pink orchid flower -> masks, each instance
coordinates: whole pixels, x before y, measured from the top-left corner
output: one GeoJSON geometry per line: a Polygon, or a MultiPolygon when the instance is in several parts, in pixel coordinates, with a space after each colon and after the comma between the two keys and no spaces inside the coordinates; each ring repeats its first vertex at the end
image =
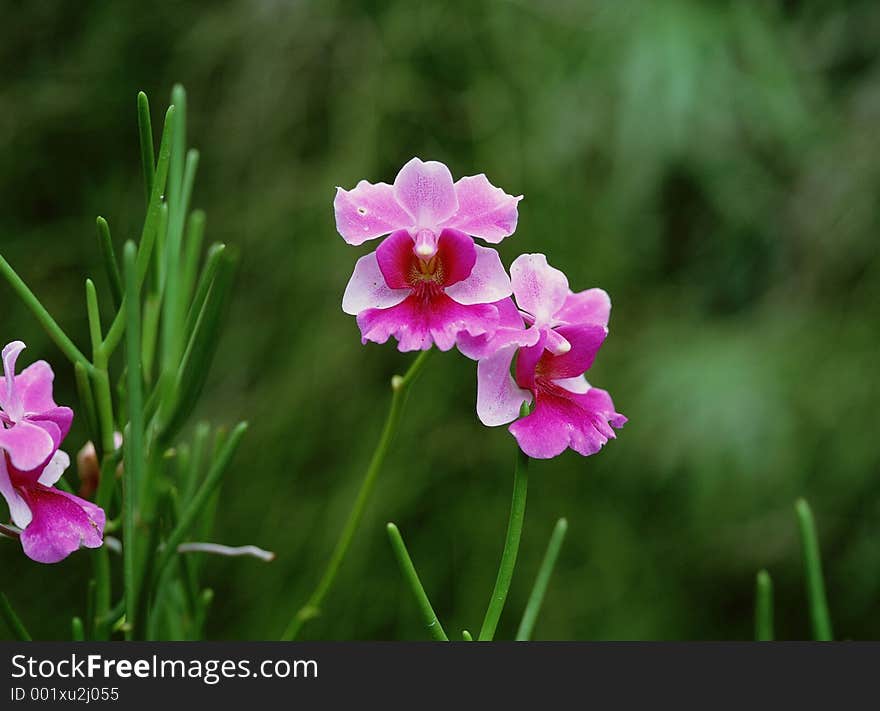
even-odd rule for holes
{"type": "Polygon", "coordinates": [[[52,396],[53,371],[45,361],[36,361],[16,376],[15,367],[18,356],[26,346],[22,341],[14,341],[2,349],[4,382],[0,384],[0,449],[5,451],[13,466],[22,471],[30,471],[40,468],[47,463],[69,431],[73,416],[71,408],[56,406],[52,396]]]}
{"type": "Polygon", "coordinates": [[[44,466],[31,472],[22,472],[9,463],[7,456],[0,455],[0,492],[7,501],[13,523],[21,530],[20,538],[24,553],[33,560],[42,563],[57,563],[81,547],[96,548],[102,546],[105,514],[101,508],[90,502],[53,487],[69,464],[69,456],[59,449],[44,466]]]}
{"type": "Polygon", "coordinates": [[[527,456],[544,459],[555,457],[569,447],[585,456],[596,453],[628,419],[616,412],[608,392],[589,385],[585,377],[607,335],[611,304],[607,293],[598,288],[573,294],[564,273],[548,265],[545,255],[529,254],[518,257],[511,266],[512,287],[519,310],[511,302],[500,307],[501,324],[493,337],[467,340],[459,346],[466,355],[479,358],[477,412],[481,421],[490,427],[514,422],[509,429],[527,456]],[[530,414],[518,420],[521,406],[534,400],[534,408],[530,414]],[[511,365],[516,355],[515,378],[511,376],[511,365]]]}
{"type": "Polygon", "coordinates": [[[449,169],[442,163],[413,158],[401,169],[392,185],[362,181],[350,192],[338,187],[334,205],[338,232],[352,246],[388,234],[376,251],[359,259],[343,296],[343,311],[356,316],[363,342],[385,343],[391,335],[397,339],[399,351],[426,350],[433,344],[443,351],[453,347],[461,333],[476,337],[493,333],[500,317],[494,303],[512,294],[510,281],[495,250],[474,244],[473,236],[495,244],[516,230],[518,197],[514,197],[491,185],[485,175],[463,177],[454,183],[449,169]]]}

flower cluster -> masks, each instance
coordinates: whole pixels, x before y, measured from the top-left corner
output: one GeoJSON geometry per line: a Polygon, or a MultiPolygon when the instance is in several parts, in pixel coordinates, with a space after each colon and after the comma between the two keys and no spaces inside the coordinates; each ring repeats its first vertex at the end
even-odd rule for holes
{"type": "Polygon", "coordinates": [[[569,447],[585,456],[597,452],[627,420],[616,411],[608,392],[591,386],[584,377],[608,333],[611,300],[601,288],[572,293],[565,274],[549,265],[544,254],[523,254],[512,263],[509,277],[496,250],[476,244],[473,237],[495,244],[516,231],[519,200],[491,184],[485,175],[463,177],[455,183],[448,168],[441,163],[414,158],[401,169],[393,184],[361,182],[351,191],[338,188],[334,205],[338,232],[352,246],[387,235],[374,252],[359,259],[343,296],[343,311],[356,316],[363,342],[385,343],[393,335],[400,351],[458,348],[465,356],[478,361],[477,415],[488,426],[508,424],[522,451],[533,458],[553,458],[569,447]],[[520,419],[522,405],[532,405],[532,411],[520,419]]]}
{"type": "Polygon", "coordinates": [[[102,509],[90,502],[54,487],[70,463],[69,456],[58,448],[69,431],[73,416],[71,408],[56,406],[52,392],[54,373],[45,361],[36,361],[16,376],[16,360],[26,344],[16,340],[2,349],[3,381],[0,385],[0,492],[8,504],[11,520],[20,531],[21,544],[26,555],[40,563],[56,563],[81,547],[96,548],[102,545],[105,515],[102,509]]]}

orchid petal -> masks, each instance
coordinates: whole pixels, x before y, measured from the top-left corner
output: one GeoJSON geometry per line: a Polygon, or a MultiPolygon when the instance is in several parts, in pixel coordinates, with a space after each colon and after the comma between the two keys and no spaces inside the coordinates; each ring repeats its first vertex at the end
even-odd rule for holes
{"type": "Polygon", "coordinates": [[[454,187],[458,202],[458,211],[447,221],[446,226],[453,227],[492,243],[498,243],[515,231],[518,218],[518,203],[523,196],[514,197],[505,193],[503,190],[492,185],[484,174],[464,177],[456,182],[454,187]]]}
{"type": "Polygon", "coordinates": [[[67,453],[61,450],[57,450],[45,467],[37,480],[39,484],[49,487],[54,485],[61,477],[70,464],[70,459],[67,453]]]}
{"type": "Polygon", "coordinates": [[[569,292],[568,280],[563,272],[550,266],[544,254],[522,254],[511,264],[511,277],[513,292],[519,307],[533,316],[537,325],[550,324],[555,313],[562,307],[569,292]]]}
{"type": "Polygon", "coordinates": [[[379,266],[376,251],[361,258],[356,263],[354,270],[343,295],[342,306],[344,312],[351,315],[355,315],[371,308],[388,308],[402,302],[410,294],[410,289],[393,289],[388,286],[379,266]]]}
{"type": "Polygon", "coordinates": [[[68,493],[37,484],[25,491],[25,497],[33,515],[32,522],[21,532],[21,544],[26,555],[37,562],[46,563],[57,563],[81,547],[96,548],[102,546],[105,521],[105,512],[92,503],[68,493]]]}
{"type": "Polygon", "coordinates": [[[591,387],[584,375],[574,377],[557,379],[553,381],[558,386],[570,392],[577,394],[585,394],[589,391],[591,387]]]}
{"type": "Polygon", "coordinates": [[[6,501],[9,509],[11,519],[16,526],[23,529],[31,522],[32,516],[31,511],[27,503],[14,486],[12,482],[10,472],[7,466],[6,457],[0,454],[0,493],[6,501]]]}
{"type": "Polygon", "coordinates": [[[393,187],[385,183],[372,184],[362,179],[350,192],[338,187],[334,203],[334,208],[337,230],[346,242],[356,246],[396,230],[410,227],[413,219],[397,201],[393,187]]]}
{"type": "Polygon", "coordinates": [[[46,462],[56,448],[56,439],[60,442],[60,433],[57,426],[51,422],[35,424],[24,419],[7,429],[0,426],[0,448],[5,449],[13,466],[22,471],[29,471],[37,468],[46,462]]]}
{"type": "Polygon", "coordinates": [[[558,324],[595,324],[607,327],[610,315],[611,305],[610,297],[603,289],[594,288],[577,293],[570,293],[566,298],[563,305],[554,315],[554,321],[558,324]]]}
{"type": "Polygon", "coordinates": [[[476,408],[479,419],[485,426],[497,426],[509,423],[519,416],[522,404],[531,402],[531,393],[518,387],[511,374],[510,370],[513,357],[517,347],[513,345],[501,349],[489,357],[479,361],[477,368],[477,403],[476,408]]]}
{"type": "Polygon", "coordinates": [[[451,174],[447,166],[437,161],[424,162],[417,158],[413,158],[403,166],[394,181],[394,194],[398,202],[412,217],[417,227],[438,228],[458,210],[458,204],[451,174]]]}
{"type": "Polygon", "coordinates": [[[445,293],[460,304],[492,303],[508,297],[512,294],[511,284],[497,251],[493,249],[475,245],[476,253],[476,260],[472,270],[467,278],[447,288],[445,293]]]}
{"type": "Polygon", "coordinates": [[[425,300],[414,295],[397,305],[387,309],[371,309],[357,315],[357,322],[361,332],[363,342],[385,343],[392,336],[398,340],[398,349],[402,352],[429,349],[433,343],[442,351],[452,349],[461,334],[466,333],[475,336],[492,333],[497,326],[498,312],[494,306],[487,304],[463,306],[440,292],[431,299],[425,300]]]}
{"type": "Polygon", "coordinates": [[[570,326],[557,329],[558,335],[565,339],[571,346],[569,350],[559,355],[548,353],[541,358],[541,367],[543,375],[550,379],[570,378],[583,374],[591,367],[599,350],[607,335],[607,329],[600,325],[586,325],[584,326],[570,326]]]}

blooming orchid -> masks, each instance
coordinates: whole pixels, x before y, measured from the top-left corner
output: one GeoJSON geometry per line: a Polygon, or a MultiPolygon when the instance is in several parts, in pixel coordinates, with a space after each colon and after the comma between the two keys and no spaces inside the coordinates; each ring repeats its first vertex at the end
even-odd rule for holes
{"type": "Polygon", "coordinates": [[[70,408],[56,406],[52,396],[53,371],[45,361],[36,361],[16,376],[15,369],[17,358],[25,346],[20,340],[7,345],[2,352],[4,381],[0,387],[0,490],[8,505],[13,523],[21,530],[21,541],[25,553],[34,560],[45,563],[58,562],[81,546],[94,548],[101,545],[105,520],[104,512],[93,504],[53,487],[69,464],[69,456],[57,448],[70,429],[73,413],[70,408]]]}
{"type": "Polygon", "coordinates": [[[33,560],[43,563],[57,563],[81,547],[96,548],[102,545],[106,514],[100,507],[88,501],[53,487],[71,461],[65,452],[57,450],[45,466],[29,472],[22,472],[9,463],[6,457],[0,457],[0,492],[7,501],[13,523],[21,530],[20,539],[25,554],[33,560]]]}
{"type": "Polygon", "coordinates": [[[343,296],[343,311],[356,317],[364,341],[383,343],[394,335],[400,351],[427,350],[433,344],[443,351],[451,349],[461,333],[476,337],[492,335],[500,318],[494,303],[511,295],[511,283],[495,250],[475,244],[473,236],[495,244],[516,230],[518,198],[492,185],[484,175],[463,177],[454,183],[449,169],[442,163],[413,158],[401,169],[392,185],[362,181],[351,191],[338,188],[334,204],[338,232],[349,244],[356,245],[389,234],[374,252],[359,259],[343,296]]]}
{"type": "Polygon", "coordinates": [[[509,428],[525,454],[534,458],[552,458],[570,447],[584,456],[596,453],[627,420],[617,412],[608,393],[589,384],[583,375],[591,366],[608,332],[611,301],[605,291],[596,288],[573,294],[564,273],[548,265],[545,255],[528,253],[517,258],[511,266],[512,287],[518,310],[509,299],[499,306],[502,321],[492,338],[464,339],[460,347],[465,354],[479,359],[477,409],[480,420],[490,427],[514,422],[509,428]],[[534,400],[534,408],[530,414],[517,421],[521,406],[534,400]],[[510,376],[514,355],[516,359],[515,377],[510,376]]]}

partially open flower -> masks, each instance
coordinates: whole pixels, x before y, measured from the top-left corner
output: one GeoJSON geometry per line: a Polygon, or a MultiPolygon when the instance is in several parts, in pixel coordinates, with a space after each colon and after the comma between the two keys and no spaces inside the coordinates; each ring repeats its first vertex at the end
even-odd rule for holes
{"type": "Polygon", "coordinates": [[[96,548],[102,546],[105,512],[93,503],[55,488],[55,484],[69,464],[69,456],[59,449],[45,466],[29,472],[22,472],[11,463],[7,455],[0,455],[0,492],[7,501],[13,523],[22,530],[20,537],[24,553],[33,560],[43,563],[57,563],[81,547],[96,548]]]}
{"type": "MultiPolygon", "coordinates": [[[[101,470],[97,455],[96,449],[92,441],[87,441],[85,445],[80,449],[76,456],[77,470],[80,481],[79,495],[85,498],[91,498],[99,486],[101,470]]],[[[122,446],[123,439],[121,433],[114,432],[114,445],[117,450],[122,446]]],[[[121,461],[117,468],[117,473],[121,473],[123,465],[121,461]]]]}
{"type": "Polygon", "coordinates": [[[571,292],[565,275],[548,264],[543,254],[518,256],[511,268],[513,290],[519,311],[510,303],[503,308],[503,325],[492,338],[471,339],[460,346],[466,354],[479,359],[477,413],[483,423],[492,427],[517,420],[522,404],[534,401],[534,411],[509,427],[524,452],[534,458],[552,458],[570,447],[584,456],[596,453],[627,420],[617,412],[608,393],[589,384],[583,375],[591,366],[608,332],[610,300],[602,289],[592,289],[577,293],[571,292]],[[515,378],[511,376],[511,366],[516,356],[515,378]]]}
{"type": "Polygon", "coordinates": [[[376,251],[359,259],[343,297],[343,311],[356,316],[363,340],[383,343],[394,335],[400,351],[425,350],[435,344],[442,350],[453,348],[460,333],[476,337],[493,334],[499,320],[498,311],[493,304],[511,294],[510,281],[495,250],[474,244],[472,235],[496,244],[515,230],[519,197],[513,197],[491,185],[485,175],[465,177],[454,183],[447,167],[440,162],[413,159],[402,168],[393,184],[360,182],[351,192],[339,188],[334,204],[338,231],[353,246],[390,233],[376,251]]]}

